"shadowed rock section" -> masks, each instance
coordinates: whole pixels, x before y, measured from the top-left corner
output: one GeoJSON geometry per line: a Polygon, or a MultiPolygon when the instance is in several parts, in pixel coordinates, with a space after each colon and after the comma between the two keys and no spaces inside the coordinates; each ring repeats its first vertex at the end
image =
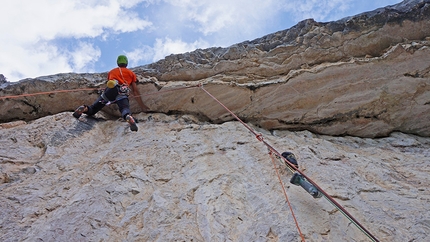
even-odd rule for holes
{"type": "MultiPolygon", "coordinates": [[[[267,129],[309,130],[317,133],[331,135],[350,135],[362,137],[383,137],[395,131],[426,136],[430,136],[430,127],[427,120],[430,120],[430,65],[428,59],[430,52],[430,1],[405,1],[399,4],[328,23],[319,23],[312,20],[304,20],[292,28],[225,48],[212,48],[171,56],[150,65],[134,68],[140,79],[139,87],[144,99],[152,112],[194,114],[201,120],[220,123],[234,118],[198,88],[165,92],[199,83],[244,120],[267,129]]],[[[1,123],[18,119],[29,120],[64,111],[71,111],[83,103],[89,104],[98,97],[97,90],[0,100],[1,123]]],[[[104,74],[63,74],[26,80],[15,84],[7,83],[1,85],[0,96],[44,91],[88,87],[104,87],[105,78],[104,74]]],[[[119,115],[115,110],[105,110],[113,116],[119,115]]],[[[140,112],[132,99],[133,111],[140,112]]]]}

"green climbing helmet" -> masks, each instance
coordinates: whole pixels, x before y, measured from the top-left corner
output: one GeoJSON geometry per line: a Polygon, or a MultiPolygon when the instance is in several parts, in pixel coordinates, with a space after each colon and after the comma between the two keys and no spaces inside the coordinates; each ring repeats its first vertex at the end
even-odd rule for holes
{"type": "Polygon", "coordinates": [[[117,59],[117,64],[119,65],[123,64],[121,65],[128,65],[128,60],[126,56],[124,55],[119,55],[117,59]]]}

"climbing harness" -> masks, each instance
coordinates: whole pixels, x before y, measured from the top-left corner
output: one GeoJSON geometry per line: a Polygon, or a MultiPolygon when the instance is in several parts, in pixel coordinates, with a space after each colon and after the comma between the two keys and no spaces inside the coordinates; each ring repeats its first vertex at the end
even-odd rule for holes
{"type": "Polygon", "coordinates": [[[129,96],[130,92],[130,90],[129,86],[125,85],[121,85],[120,87],[119,85],[119,91],[118,89],[119,95],[128,96],[129,96]]]}
{"type": "Polygon", "coordinates": [[[126,85],[116,85],[112,88],[109,88],[109,87],[104,90],[101,95],[102,99],[103,100],[99,101],[108,106],[109,105],[117,102],[120,100],[127,98],[130,94],[130,88],[126,85]],[[106,92],[113,91],[115,90],[115,88],[117,93],[114,100],[111,100],[107,97],[106,92]]]}

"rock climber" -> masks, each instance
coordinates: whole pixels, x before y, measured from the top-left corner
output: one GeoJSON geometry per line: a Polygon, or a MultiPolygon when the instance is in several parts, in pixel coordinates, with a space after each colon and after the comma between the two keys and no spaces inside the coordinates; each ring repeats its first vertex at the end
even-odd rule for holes
{"type": "Polygon", "coordinates": [[[108,74],[108,80],[106,88],[98,99],[90,106],[84,105],[78,107],[73,114],[74,117],[79,119],[83,112],[84,113],[90,116],[95,114],[101,110],[104,106],[112,103],[116,103],[123,119],[127,121],[132,131],[137,131],[138,129],[136,122],[131,113],[128,97],[131,89],[136,100],[143,112],[149,111],[149,109],[143,102],[136,85],[137,78],[134,72],[127,68],[128,62],[128,58],[124,55],[119,55],[117,58],[117,63],[118,67],[111,70],[108,74]]]}

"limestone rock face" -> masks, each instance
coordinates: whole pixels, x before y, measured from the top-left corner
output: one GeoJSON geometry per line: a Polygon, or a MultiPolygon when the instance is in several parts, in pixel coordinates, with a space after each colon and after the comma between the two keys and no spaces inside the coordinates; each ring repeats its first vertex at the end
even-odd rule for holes
{"type": "Polygon", "coordinates": [[[131,98],[131,107],[139,127],[139,132],[131,132],[114,105],[106,107],[94,117],[73,118],[71,111],[82,104],[91,104],[105,87],[106,73],[90,74],[60,74],[10,83],[0,74],[0,241],[301,241],[283,191],[284,187],[301,231],[307,241],[371,241],[324,198],[315,199],[301,188],[290,183],[291,173],[275,159],[271,160],[267,147],[230,114],[228,108],[279,152],[292,151],[298,158],[300,170],[337,201],[380,241],[427,241],[430,233],[430,196],[427,190],[430,184],[430,63],[430,0],[409,0],[399,4],[328,23],[306,20],[289,29],[224,48],[211,48],[168,57],[156,63],[134,68],[139,78],[138,88],[151,112],[141,113],[136,102],[131,98]]]}
{"type": "MultiPolygon", "coordinates": [[[[319,23],[310,19],[302,21],[292,28],[225,48],[211,48],[167,57],[159,62],[132,69],[138,74],[140,81],[138,86],[145,102],[152,112],[194,114],[202,121],[220,123],[234,119],[223,108],[215,103],[202,91],[181,88],[201,84],[242,119],[267,129],[304,130],[330,135],[351,135],[361,137],[384,137],[395,131],[430,137],[430,63],[430,0],[411,0],[395,5],[328,23],[319,23]]],[[[5,96],[72,89],[73,91],[15,98],[0,98],[0,123],[16,120],[29,120],[66,111],[72,111],[79,105],[92,103],[105,86],[106,73],[96,74],[63,74],[24,80],[18,83],[0,83],[0,96],[5,96]]],[[[119,116],[118,112],[113,107],[106,110],[110,115],[119,116]]],[[[133,112],[141,112],[132,98],[133,112]]]]}
{"type": "MultiPolygon", "coordinates": [[[[154,114],[137,115],[139,132],[131,132],[125,122],[90,118],[79,121],[73,118],[70,111],[27,122],[4,123],[0,131],[0,240],[8,241],[300,241],[300,237],[287,204],[277,172],[284,186],[301,230],[307,241],[370,241],[324,198],[314,199],[301,188],[289,183],[292,174],[277,161],[273,163],[264,144],[258,140],[240,122],[226,122],[222,124],[201,123],[193,116],[154,114]]],[[[430,204],[429,185],[430,138],[393,132],[389,137],[377,139],[317,135],[307,131],[268,131],[251,126],[270,144],[280,152],[291,151],[296,154],[301,170],[343,206],[380,241],[426,241],[430,232],[429,219],[430,204]]]]}

